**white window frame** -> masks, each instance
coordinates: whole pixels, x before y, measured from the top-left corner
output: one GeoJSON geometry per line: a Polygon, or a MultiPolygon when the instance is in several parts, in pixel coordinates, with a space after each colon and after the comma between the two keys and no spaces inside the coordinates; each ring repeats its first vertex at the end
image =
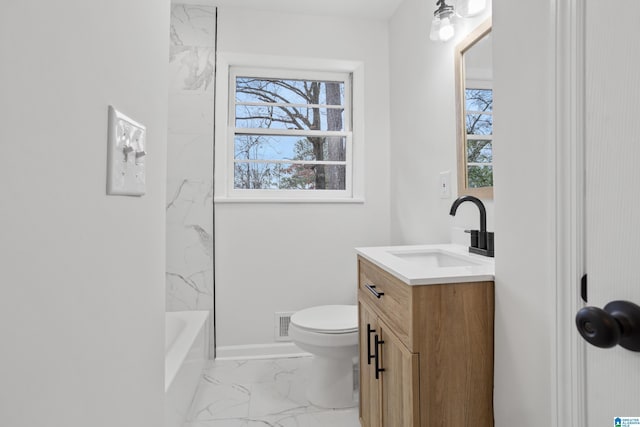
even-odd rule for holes
{"type": "MultiPolygon", "coordinates": [[[[492,81],[483,79],[467,79],[465,86],[465,94],[464,96],[465,102],[463,107],[465,120],[468,115],[489,115],[493,117],[493,109],[489,112],[466,110],[466,89],[472,89],[491,90],[493,95],[493,90],[492,81]]],[[[491,163],[469,163],[466,159],[468,147],[468,139],[491,141],[493,151],[493,118],[492,120],[492,135],[483,135],[467,134],[465,129],[464,136],[464,142],[465,164],[467,171],[465,171],[465,177],[468,177],[468,168],[471,166],[491,166],[493,175],[493,154],[491,163]]],[[[494,188],[492,187],[478,187],[481,188],[494,188]]],[[[467,181],[466,186],[470,185],[467,181]]]]}
{"type": "MultiPolygon", "coordinates": [[[[218,203],[275,202],[296,203],[315,202],[360,203],[364,202],[363,173],[364,169],[363,160],[364,155],[363,144],[363,67],[361,62],[328,60],[308,58],[275,57],[259,55],[244,55],[225,53],[219,53],[217,63],[215,137],[215,194],[214,201],[218,203]],[[293,135],[326,135],[346,137],[346,165],[345,190],[310,190],[238,189],[234,188],[234,139],[236,131],[235,124],[235,76],[242,76],[320,80],[345,81],[345,129],[341,131],[288,131],[293,135]]],[[[251,133],[282,134],[281,131],[266,129],[259,130],[251,129],[251,133]]]]}

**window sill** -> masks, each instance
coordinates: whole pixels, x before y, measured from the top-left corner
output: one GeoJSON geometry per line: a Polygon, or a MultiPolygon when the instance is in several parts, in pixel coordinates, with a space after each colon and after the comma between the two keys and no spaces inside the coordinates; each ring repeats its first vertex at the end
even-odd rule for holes
{"type": "Polygon", "coordinates": [[[214,204],[265,204],[269,203],[274,204],[364,204],[364,198],[296,198],[260,198],[256,197],[250,198],[214,197],[214,204]]]}

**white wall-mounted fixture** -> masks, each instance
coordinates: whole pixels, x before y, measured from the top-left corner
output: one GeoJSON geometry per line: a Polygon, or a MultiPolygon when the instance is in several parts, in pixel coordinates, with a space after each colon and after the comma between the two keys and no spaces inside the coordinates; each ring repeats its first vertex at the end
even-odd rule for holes
{"type": "Polygon", "coordinates": [[[451,197],[450,183],[451,181],[451,171],[440,172],[439,179],[439,190],[440,198],[447,199],[451,197]]]}
{"type": "Polygon", "coordinates": [[[447,41],[453,37],[455,33],[455,30],[451,21],[454,17],[454,6],[445,4],[445,0],[438,0],[436,3],[437,8],[434,12],[434,16],[431,27],[430,35],[430,39],[434,41],[447,41]]]}
{"type": "Polygon", "coordinates": [[[457,18],[469,18],[477,15],[483,12],[486,8],[487,4],[487,0],[456,0],[454,5],[447,5],[445,0],[437,0],[430,32],[430,39],[434,41],[441,41],[445,42],[451,39],[455,34],[454,20],[457,18]]]}
{"type": "Polygon", "coordinates": [[[113,107],[109,105],[108,116],[108,158],[107,181],[107,194],[114,195],[125,195],[140,196],[145,194],[145,159],[146,127],[118,111],[113,107]]]}

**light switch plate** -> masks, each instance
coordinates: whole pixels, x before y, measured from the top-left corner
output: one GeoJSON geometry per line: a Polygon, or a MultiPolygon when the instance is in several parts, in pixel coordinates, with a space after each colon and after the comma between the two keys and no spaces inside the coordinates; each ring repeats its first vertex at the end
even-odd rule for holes
{"type": "Polygon", "coordinates": [[[440,198],[446,199],[451,197],[451,191],[450,187],[451,179],[451,174],[449,170],[445,172],[441,172],[439,178],[439,190],[440,198]]]}
{"type": "Polygon", "coordinates": [[[107,180],[107,195],[121,195],[140,196],[144,195],[146,190],[145,181],[146,141],[146,127],[116,110],[113,106],[109,106],[108,117],[108,157],[107,180]]]}

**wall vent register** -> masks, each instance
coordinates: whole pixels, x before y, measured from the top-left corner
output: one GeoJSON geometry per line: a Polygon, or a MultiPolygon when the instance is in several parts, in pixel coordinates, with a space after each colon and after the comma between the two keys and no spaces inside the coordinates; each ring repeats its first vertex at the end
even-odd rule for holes
{"type": "Polygon", "coordinates": [[[289,328],[293,312],[275,312],[275,328],[274,333],[276,341],[292,341],[289,337],[289,328]]]}

